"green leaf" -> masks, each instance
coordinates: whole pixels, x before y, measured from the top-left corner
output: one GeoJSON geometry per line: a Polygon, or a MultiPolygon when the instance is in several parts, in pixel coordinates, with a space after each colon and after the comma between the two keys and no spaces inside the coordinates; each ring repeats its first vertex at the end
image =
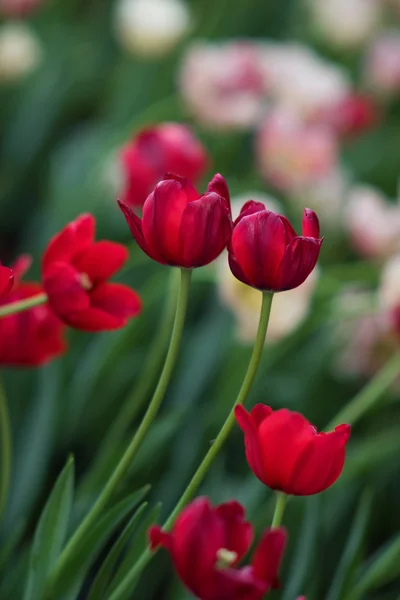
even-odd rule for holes
{"type": "Polygon", "coordinates": [[[358,509],[353,521],[353,523],[344,552],[337,568],[326,600],[340,600],[351,587],[356,567],[360,558],[361,549],[365,536],[371,510],[372,496],[369,491],[364,493],[359,503],[358,509]]]}
{"type": "Polygon", "coordinates": [[[102,600],[105,596],[109,584],[112,578],[113,572],[116,568],[116,564],[121,557],[138,522],[148,504],[144,501],[136,511],[120,535],[104,561],[97,575],[91,588],[88,600],[102,600]]]}
{"type": "MultiPolygon", "coordinates": [[[[158,503],[149,513],[146,518],[142,520],[140,525],[136,533],[132,544],[110,585],[108,592],[108,596],[111,596],[135,564],[140,556],[147,547],[147,531],[150,525],[154,524],[157,520],[161,509],[161,503],[158,503]]],[[[133,584],[130,588],[126,598],[131,598],[134,587],[133,584]]],[[[119,596],[119,600],[122,600],[122,596],[119,596]]]]}
{"type": "Polygon", "coordinates": [[[115,530],[149,491],[149,486],[145,486],[136,492],[128,496],[106,512],[93,529],[85,536],[73,555],[70,560],[66,562],[51,588],[51,592],[48,597],[53,599],[62,600],[75,600],[82,585],[89,569],[98,556],[103,547],[115,530]]]}
{"type": "Polygon", "coordinates": [[[364,594],[370,590],[375,589],[397,578],[400,574],[400,533],[382,549],[377,552],[374,556],[363,568],[359,581],[348,596],[348,600],[357,600],[365,597],[364,594]]]}
{"type": "Polygon", "coordinates": [[[58,478],[46,504],[38,523],[33,542],[27,583],[24,595],[24,600],[36,600],[42,599],[46,579],[54,565],[62,549],[67,531],[68,523],[72,505],[74,482],[74,466],[73,459],[71,456],[58,478]]]}
{"type": "Polygon", "coordinates": [[[303,592],[303,587],[311,570],[315,555],[315,549],[318,529],[319,511],[320,499],[316,497],[308,499],[306,506],[305,514],[296,550],[291,567],[291,575],[285,587],[285,592],[283,596],[283,600],[291,600],[303,592]]]}

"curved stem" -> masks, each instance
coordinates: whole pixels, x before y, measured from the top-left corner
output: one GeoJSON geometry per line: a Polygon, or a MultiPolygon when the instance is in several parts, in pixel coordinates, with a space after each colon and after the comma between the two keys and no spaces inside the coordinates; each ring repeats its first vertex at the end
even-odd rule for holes
{"type": "Polygon", "coordinates": [[[4,305],[0,307],[0,318],[8,316],[31,309],[32,308],[39,305],[44,304],[48,301],[48,297],[45,293],[41,293],[31,297],[23,300],[10,303],[4,305]]]}
{"type": "Polygon", "coordinates": [[[281,525],[283,516],[288,498],[288,496],[281,492],[276,492],[276,502],[275,509],[271,526],[271,528],[277,528],[281,525]]]}
{"type": "MultiPolygon", "coordinates": [[[[261,358],[268,326],[273,296],[273,294],[268,293],[264,293],[263,297],[258,330],[252,354],[245,377],[237,397],[231,410],[226,420],[221,429],[178,502],[163,526],[163,530],[169,530],[172,526],[176,518],[182,509],[187,503],[193,497],[204,478],[217,454],[225,442],[235,422],[234,409],[237,404],[243,404],[247,397],[254,381],[261,358]]],[[[125,596],[142,570],[149,561],[154,553],[150,552],[147,548],[131,570],[126,576],[108,600],[119,600],[125,596]]]]}
{"type": "Polygon", "coordinates": [[[126,473],[157,414],[167,389],[178,356],[184,325],[188,301],[192,270],[181,269],[180,286],[174,324],[169,347],[164,366],[158,384],[142,421],[126,451],[107,483],[94,506],[82,522],[68,543],[58,560],[55,568],[51,574],[47,585],[45,599],[52,598],[52,591],[59,575],[64,567],[75,553],[79,544],[89,529],[93,526],[126,473]]]}
{"type": "Polygon", "coordinates": [[[344,423],[353,425],[381,398],[382,394],[386,392],[394,382],[400,375],[400,353],[396,353],[357,395],[331,420],[325,429],[330,430],[340,423],[344,423]]]}
{"type": "MultiPolygon", "coordinates": [[[[107,467],[112,468],[113,462],[113,451],[117,444],[123,437],[148,397],[159,373],[167,351],[168,343],[170,339],[176,309],[177,289],[180,272],[176,269],[170,269],[170,289],[164,312],[149,353],[146,359],[138,381],[123,403],[115,419],[108,430],[102,443],[92,468],[88,476],[90,486],[107,467]]],[[[83,487],[87,489],[87,484],[83,487]]]]}
{"type": "Polygon", "coordinates": [[[6,505],[10,480],[11,466],[11,429],[6,397],[3,386],[0,382],[0,443],[1,453],[0,476],[0,515],[1,515],[6,505]]]}

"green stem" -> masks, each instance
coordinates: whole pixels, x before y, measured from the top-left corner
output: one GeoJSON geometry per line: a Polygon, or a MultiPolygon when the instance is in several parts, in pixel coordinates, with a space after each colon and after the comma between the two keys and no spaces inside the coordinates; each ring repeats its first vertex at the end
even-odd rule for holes
{"type": "MultiPolygon", "coordinates": [[[[194,495],[209,469],[213,461],[226,440],[235,422],[234,409],[237,404],[243,404],[247,397],[254,381],[261,358],[268,326],[273,296],[273,294],[268,293],[264,293],[263,297],[258,330],[252,354],[245,377],[237,397],[231,410],[226,420],[221,429],[178,502],[163,526],[163,530],[169,530],[172,526],[176,518],[183,508],[191,499],[194,495]]],[[[147,548],[131,570],[116,589],[108,600],[119,600],[125,596],[142,570],[147,564],[154,553],[150,552],[147,548]]]]}
{"type": "MultiPolygon", "coordinates": [[[[151,350],[147,356],[138,382],[125,400],[114,421],[107,432],[100,448],[88,477],[90,486],[107,467],[111,468],[113,463],[114,450],[139,412],[150,393],[161,367],[166,354],[168,345],[171,335],[176,308],[178,276],[180,272],[176,269],[170,269],[170,290],[160,325],[155,335],[151,350]]],[[[87,483],[84,488],[87,489],[87,483]]]]}
{"type": "Polygon", "coordinates": [[[70,540],[58,560],[55,568],[48,579],[45,598],[51,598],[55,584],[64,567],[75,554],[82,539],[95,523],[129,468],[137,452],[157,414],[167,389],[178,356],[184,325],[188,301],[192,270],[181,269],[181,276],[179,293],[174,324],[169,347],[164,366],[158,384],[142,421],[126,451],[107,483],[94,506],[87,515],[70,540]]]}
{"type": "Polygon", "coordinates": [[[271,526],[272,529],[277,528],[281,525],[283,516],[288,498],[288,496],[282,492],[276,492],[276,502],[275,509],[271,526]]]}
{"type": "Polygon", "coordinates": [[[8,493],[11,469],[11,429],[8,410],[7,406],[7,402],[3,386],[4,385],[0,384],[0,440],[1,456],[0,479],[0,515],[2,514],[6,504],[8,493]]]}
{"type": "Polygon", "coordinates": [[[330,430],[337,425],[343,423],[353,425],[369,410],[370,410],[381,397],[391,386],[400,374],[400,353],[396,353],[371,380],[330,422],[325,429],[330,430]]]}
{"type": "Polygon", "coordinates": [[[45,293],[41,293],[31,297],[23,300],[10,303],[4,305],[0,307],[0,318],[28,310],[39,305],[44,304],[48,301],[48,297],[45,293]]]}

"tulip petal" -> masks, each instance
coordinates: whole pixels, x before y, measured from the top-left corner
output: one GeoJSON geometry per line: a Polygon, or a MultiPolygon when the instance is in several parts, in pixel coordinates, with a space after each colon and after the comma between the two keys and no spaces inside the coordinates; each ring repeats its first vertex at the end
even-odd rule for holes
{"type": "Polygon", "coordinates": [[[106,280],[119,271],[128,258],[129,254],[128,250],[121,244],[108,241],[101,241],[93,244],[74,259],[73,264],[79,272],[87,274],[92,284],[106,280]]]}
{"type": "Polygon", "coordinates": [[[29,269],[32,263],[32,257],[28,254],[23,254],[18,256],[16,260],[12,263],[11,267],[14,273],[14,278],[16,284],[20,282],[25,274],[29,269]]]}
{"type": "Polygon", "coordinates": [[[63,321],[70,326],[83,331],[92,332],[110,331],[121,328],[125,323],[125,321],[121,322],[121,319],[110,314],[98,308],[90,308],[76,312],[71,312],[63,316],[63,321]]]}
{"type": "Polygon", "coordinates": [[[207,192],[210,193],[214,192],[224,199],[225,204],[229,211],[231,210],[230,205],[230,195],[227,183],[223,176],[217,172],[207,186],[207,192]]]}
{"type": "Polygon", "coordinates": [[[279,267],[277,281],[278,279],[277,291],[283,291],[293,289],[302,284],[308,277],[315,266],[319,256],[321,246],[323,239],[306,238],[302,237],[298,237],[293,239],[287,247],[281,263],[279,267]]]}
{"type": "Polygon", "coordinates": [[[151,526],[148,531],[148,536],[151,550],[155,550],[161,546],[170,551],[172,547],[172,537],[170,533],[165,532],[158,526],[151,526]]]}
{"type": "Polygon", "coordinates": [[[14,281],[14,274],[12,270],[7,267],[0,266],[0,298],[6,295],[11,289],[13,285],[14,281]]]}
{"type": "Polygon", "coordinates": [[[72,312],[84,310],[90,307],[89,296],[82,287],[80,280],[80,274],[74,267],[68,264],[55,262],[48,267],[44,273],[43,278],[43,284],[45,291],[48,295],[50,304],[55,313],[60,316],[63,320],[65,316],[72,312]]]}
{"type": "Polygon", "coordinates": [[[104,283],[95,287],[89,295],[91,307],[99,309],[120,320],[121,326],[126,323],[128,318],[137,316],[141,310],[141,300],[137,293],[126,285],[114,283],[104,283]]]}
{"type": "Polygon", "coordinates": [[[141,249],[151,258],[162,264],[166,264],[164,259],[158,253],[154,252],[154,248],[150,249],[145,240],[143,235],[142,226],[142,222],[141,220],[128,205],[118,199],[118,204],[120,208],[124,215],[133,237],[141,249]]]}
{"type": "Polygon", "coordinates": [[[214,576],[212,582],[212,586],[209,583],[208,588],[211,588],[211,595],[209,590],[208,595],[201,596],[201,598],[213,600],[262,600],[268,588],[266,584],[261,580],[255,577],[254,570],[247,566],[240,569],[236,569],[230,568],[221,570],[215,569],[214,576]]]}
{"type": "Polygon", "coordinates": [[[305,208],[303,216],[302,225],[302,237],[309,237],[319,239],[320,237],[320,227],[318,218],[315,212],[310,209],[305,208]]]}
{"type": "Polygon", "coordinates": [[[253,537],[253,528],[250,522],[245,521],[245,512],[243,506],[236,501],[232,501],[221,504],[215,509],[217,514],[223,522],[224,532],[224,537],[223,548],[237,553],[237,560],[233,562],[233,565],[238,563],[247,552],[251,544],[253,537]]]}
{"type": "Polygon", "coordinates": [[[257,423],[242,405],[238,404],[234,410],[234,414],[239,426],[245,434],[245,447],[246,457],[250,467],[256,476],[265,483],[264,478],[264,467],[262,453],[262,449],[260,446],[260,440],[258,436],[257,423]]]}
{"type": "Polygon", "coordinates": [[[285,529],[281,528],[267,530],[263,535],[253,555],[252,564],[256,577],[268,585],[268,589],[279,587],[278,574],[280,565],[284,551],[287,537],[285,529]]]}
{"type": "Polygon", "coordinates": [[[258,212],[266,211],[265,205],[263,203],[250,200],[245,203],[241,209],[240,213],[234,223],[235,227],[239,223],[242,218],[258,212]]]}
{"type": "Polygon", "coordinates": [[[95,231],[95,220],[93,216],[89,214],[83,214],[74,221],[70,223],[59,233],[52,238],[43,256],[42,263],[43,270],[46,270],[51,263],[56,262],[70,262],[72,258],[87,248],[93,243],[95,231]]]}
{"type": "Polygon", "coordinates": [[[232,227],[231,219],[224,200],[215,193],[208,193],[197,200],[188,204],[183,213],[180,232],[180,248],[179,252],[181,266],[189,268],[204,266],[217,258],[226,247],[231,237],[232,227]]]}
{"type": "Polygon", "coordinates": [[[180,232],[182,216],[185,209],[189,201],[188,196],[181,184],[175,179],[166,179],[157,184],[154,191],[147,199],[143,207],[142,226],[143,235],[146,243],[153,253],[163,258],[164,262],[171,265],[180,265],[180,232]]]}
{"type": "Polygon", "coordinates": [[[258,211],[251,215],[241,216],[233,230],[230,247],[231,252],[250,285],[261,290],[275,290],[279,288],[279,267],[285,254],[286,244],[286,231],[284,223],[278,215],[270,211],[258,211]]]}

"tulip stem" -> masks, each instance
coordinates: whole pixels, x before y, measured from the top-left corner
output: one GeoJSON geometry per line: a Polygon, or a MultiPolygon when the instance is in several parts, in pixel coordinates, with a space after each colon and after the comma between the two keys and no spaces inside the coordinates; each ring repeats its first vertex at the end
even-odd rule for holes
{"type": "Polygon", "coordinates": [[[274,513],[272,522],[271,527],[273,529],[277,528],[281,525],[283,516],[288,498],[286,494],[282,492],[276,492],[276,501],[274,513]]]}
{"type": "Polygon", "coordinates": [[[44,304],[48,301],[48,297],[45,293],[41,293],[26,299],[6,304],[0,307],[0,318],[1,318],[25,311],[37,306],[44,304]]]}
{"type": "Polygon", "coordinates": [[[0,443],[1,455],[0,478],[0,515],[2,514],[6,504],[10,480],[11,464],[11,429],[7,404],[7,402],[3,385],[0,382],[0,443]]]}
{"type": "MultiPolygon", "coordinates": [[[[269,321],[273,297],[273,293],[263,293],[262,305],[257,334],[252,354],[244,380],[233,406],[227,418],[209,450],[171,513],[163,526],[163,530],[170,530],[175,520],[183,508],[193,497],[208,471],[213,461],[225,442],[235,422],[234,409],[236,405],[244,403],[252,387],[262,355],[269,321]]],[[[107,600],[120,600],[125,597],[142,570],[148,563],[154,553],[146,548],[136,563],[107,600]]]]}
{"type": "Polygon", "coordinates": [[[339,424],[344,423],[354,425],[368,410],[372,408],[381,397],[390,387],[400,375],[400,352],[397,352],[370,381],[367,385],[363,387],[359,393],[331,420],[325,429],[331,430],[339,424]]]}
{"type": "Polygon", "coordinates": [[[76,553],[80,543],[89,530],[96,522],[129,468],[147,433],[157,414],[167,389],[179,352],[187,309],[192,271],[187,269],[181,269],[180,285],[174,323],[169,347],[162,372],[158,384],[141,423],[128,447],[104,488],[95,504],[86,516],[69,541],[59,558],[56,565],[47,582],[45,600],[55,597],[55,585],[58,578],[69,561],[76,553]]]}

